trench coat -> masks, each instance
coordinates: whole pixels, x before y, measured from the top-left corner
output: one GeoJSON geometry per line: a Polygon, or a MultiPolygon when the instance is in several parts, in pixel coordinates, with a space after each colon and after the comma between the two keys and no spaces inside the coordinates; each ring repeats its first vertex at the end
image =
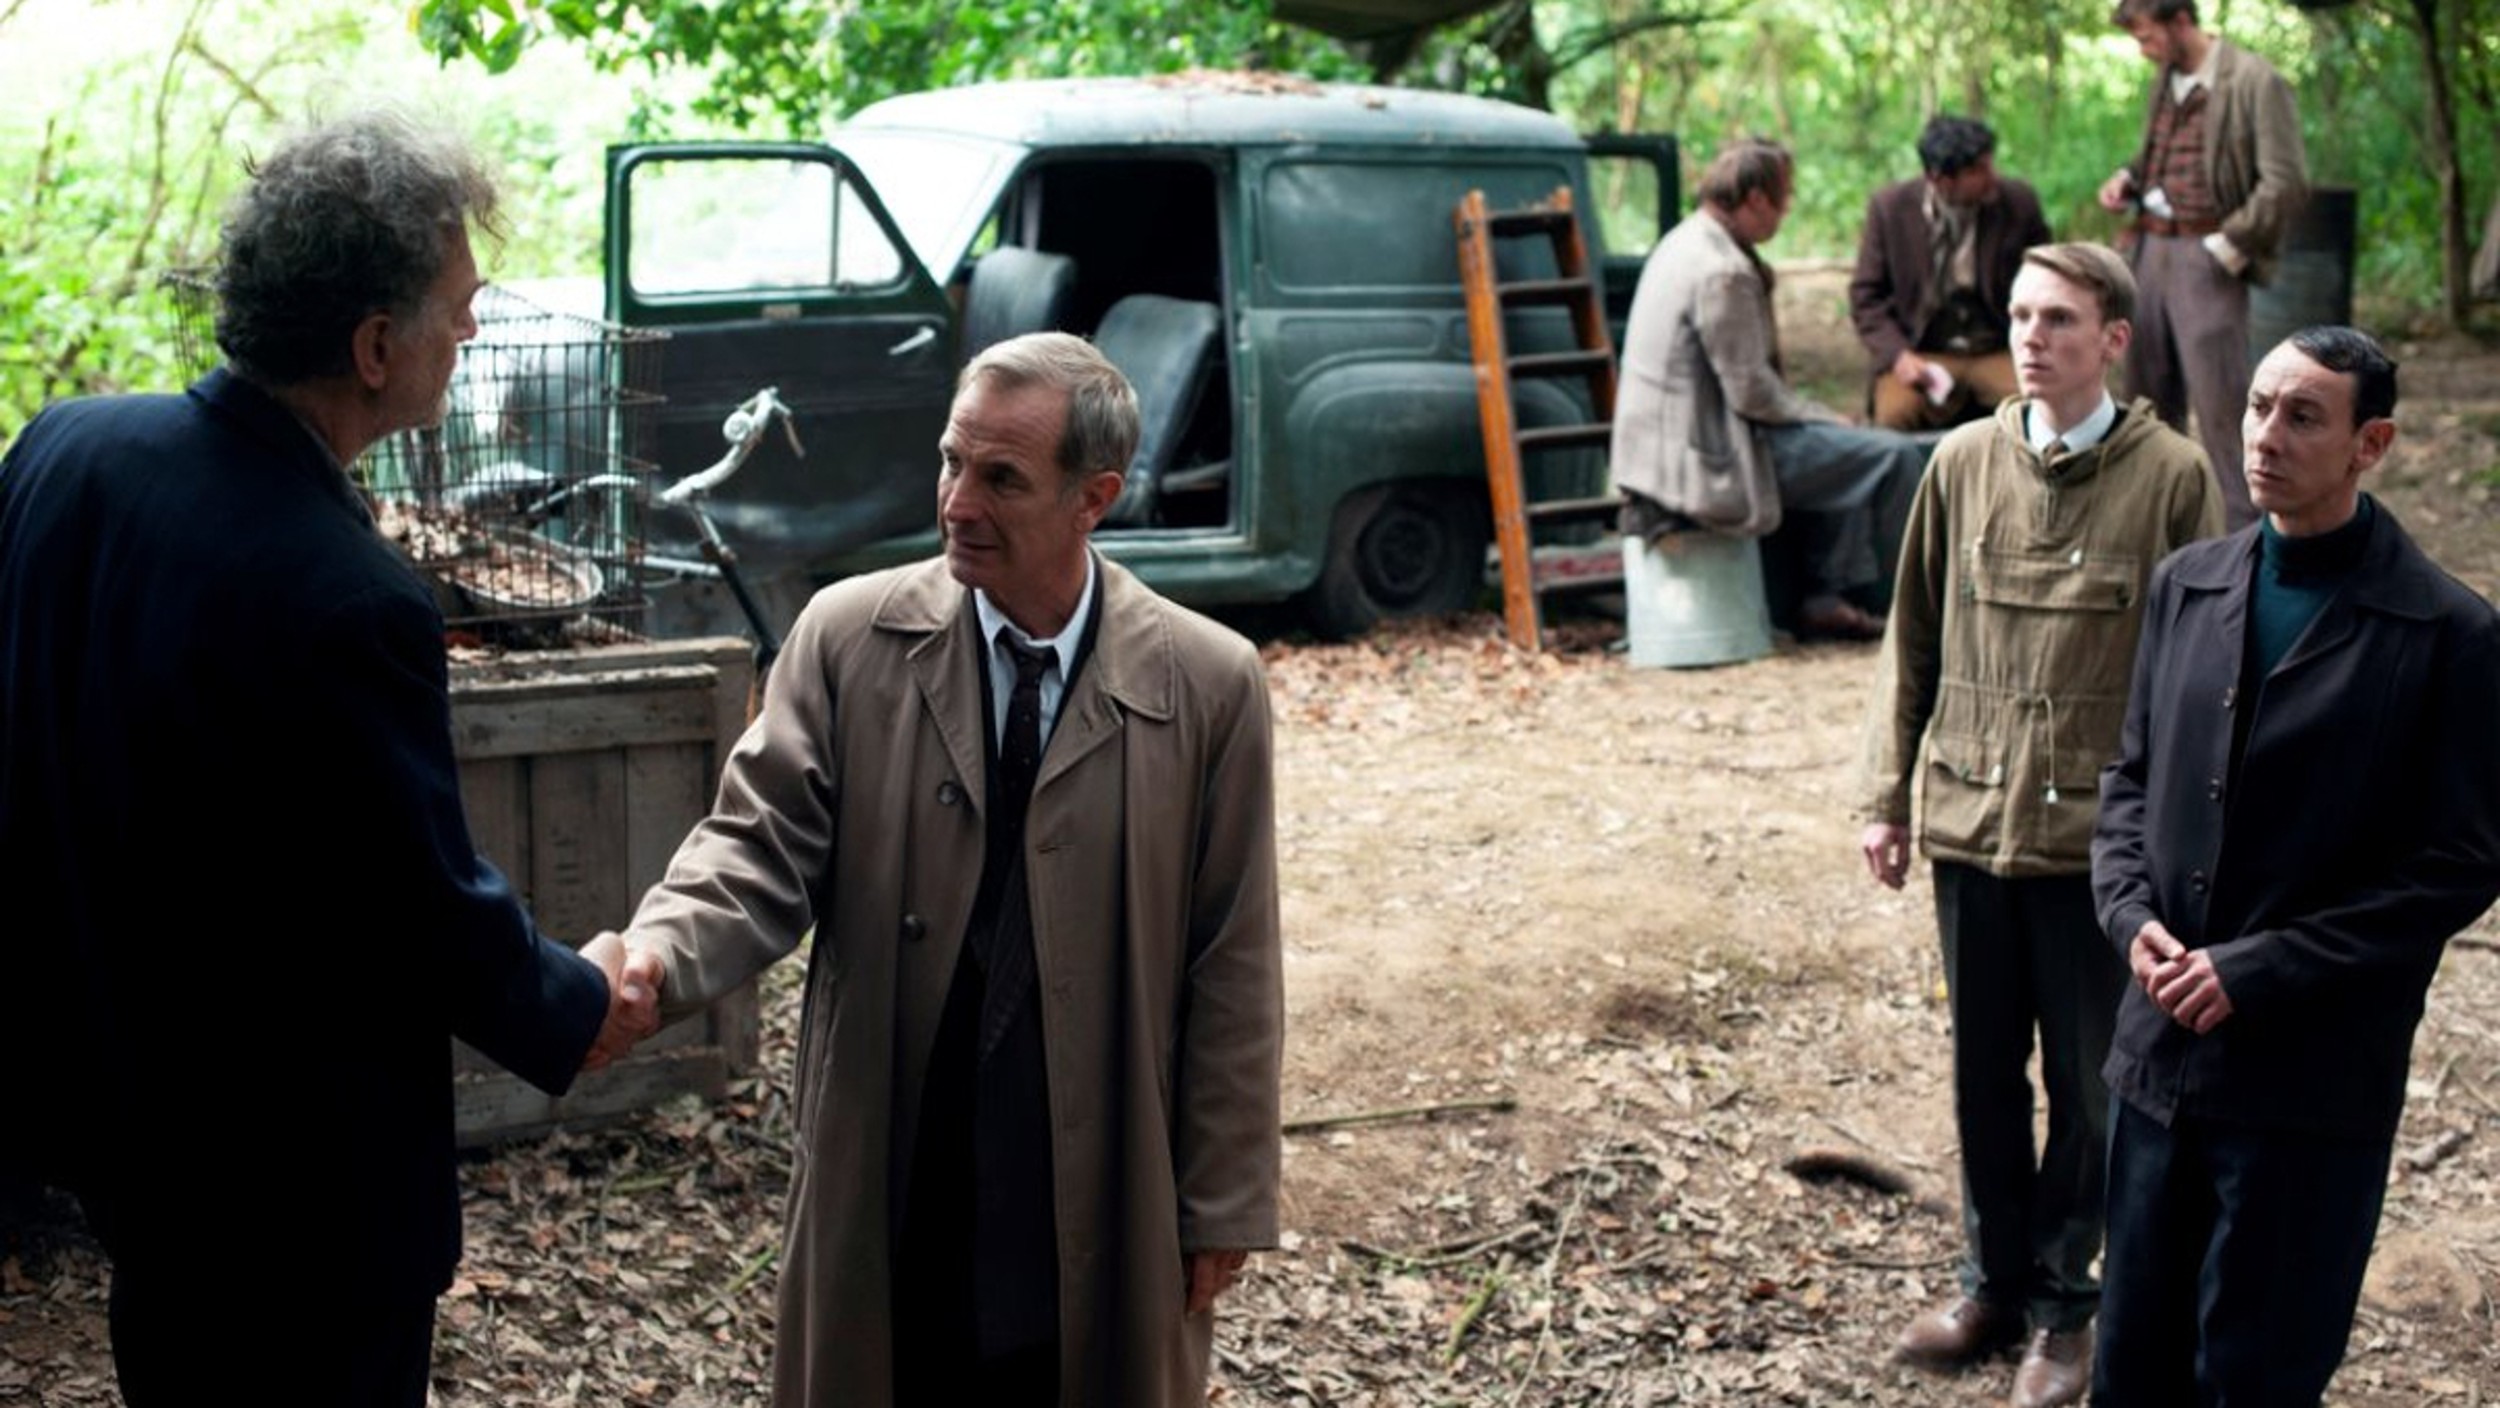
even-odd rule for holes
{"type": "Polygon", "coordinates": [[[2104,933],[2124,953],[2145,921],[2158,917],[2185,946],[2208,949],[2235,1011],[2202,1037],[2174,1023],[2130,984],[2105,1072],[2115,1093],[2166,1125],[2177,1113],[2274,1129],[2344,1137],[2391,1138],[2402,1110],[2412,1037],[2446,941],[2487,909],[2500,891],[2500,625],[2490,605],[2430,563],[2381,504],[2359,568],[2249,699],[2239,681],[2258,527],[2186,547],[2156,570],[2118,758],[2105,770],[2092,873],[2104,933]],[[2253,708],[2240,761],[2232,763],[2235,713],[2253,708]]]}
{"type": "Polygon", "coordinates": [[[1776,326],[1767,269],[1705,206],[1681,222],[1653,251],[1644,265],[1627,323],[1611,442],[1611,470],[1618,486],[1641,494],[1713,531],[1736,536],[1763,536],[1781,523],[1782,499],[1763,427],[1840,418],[1789,388],[1778,364],[1776,326]]]}
{"type": "Polygon", "coordinates": [[[180,394],[63,402],[30,422],[0,462],[0,889],[9,911],[0,931],[0,1164],[32,1155],[37,1175],[80,1193],[118,1265],[180,1278],[255,1267],[339,1303],[411,1303],[447,1289],[460,1251],[451,1035],[554,1094],[568,1087],[607,1014],[608,987],[596,967],[539,933],[501,875],[475,853],[457,788],[441,618],[429,588],[380,536],[342,470],[289,409],[222,369],[180,394]]]}
{"type": "MultiPolygon", "coordinates": [[[[1061,1314],[1061,1402],[1068,1406],[1202,1403],[1213,1318],[1183,1315],[1185,1253],[1276,1244],[1282,1007],[1268,702],[1255,650],[1238,636],[1153,594],[1123,568],[1097,557],[1102,606],[1095,646],[1064,701],[1029,803],[1025,851],[1050,1107],[1061,1314]]],[[[709,1003],[791,949],[814,926],[795,1085],[798,1148],[781,1261],[774,1402],[784,1408],[891,1402],[892,1197],[906,1184],[925,1076],[983,864],[986,756],[977,620],[968,591],[934,560],[829,586],[802,613],[772,673],[763,711],[727,761],[717,803],[640,907],[627,942],[663,957],[668,1012],[709,1003]]]]}

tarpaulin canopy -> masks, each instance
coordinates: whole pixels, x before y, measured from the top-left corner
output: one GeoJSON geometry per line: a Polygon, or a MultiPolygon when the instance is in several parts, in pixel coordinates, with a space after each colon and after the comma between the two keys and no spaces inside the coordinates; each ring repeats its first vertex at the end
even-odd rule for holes
{"type": "Polygon", "coordinates": [[[1407,32],[1460,19],[1494,8],[1502,0],[1276,0],[1275,14],[1280,19],[1347,40],[1364,40],[1407,32]]]}

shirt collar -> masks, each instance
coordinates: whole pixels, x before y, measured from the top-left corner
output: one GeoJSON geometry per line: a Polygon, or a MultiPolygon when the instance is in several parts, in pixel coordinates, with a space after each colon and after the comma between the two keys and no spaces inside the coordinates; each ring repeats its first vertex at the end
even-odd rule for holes
{"type": "Polygon", "coordinates": [[[1072,679],[1077,652],[1097,587],[1097,573],[1093,555],[1090,551],[1086,553],[1086,575],[1084,588],[1068,621],[1050,641],[1037,641],[1006,617],[984,590],[976,587],[973,592],[975,608],[983,639],[994,654],[1002,632],[1023,646],[1050,649],[1057,658],[1061,680],[1072,679]]]}
{"type": "Polygon", "coordinates": [[[2052,443],[2062,440],[2070,453],[2090,449],[2104,439],[2115,423],[2117,412],[2115,401],[2105,389],[2096,409],[2075,426],[2062,432],[2055,431],[2048,426],[2041,403],[2035,399],[2025,406],[2025,440],[2034,451],[2046,457],[2052,443]]]}
{"type": "Polygon", "coordinates": [[[2210,89],[2213,85],[2219,43],[2209,42],[2204,59],[2193,72],[2185,72],[2173,67],[2170,72],[2171,96],[2174,102],[2184,102],[2200,88],[2210,89]]]}

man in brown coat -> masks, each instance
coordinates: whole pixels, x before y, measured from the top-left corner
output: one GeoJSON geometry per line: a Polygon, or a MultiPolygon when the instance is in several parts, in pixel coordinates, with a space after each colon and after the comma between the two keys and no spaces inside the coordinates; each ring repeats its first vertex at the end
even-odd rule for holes
{"type": "Polygon", "coordinates": [[[1870,357],[1870,402],[1875,425],[1908,431],[1946,428],[1986,416],[2017,388],[2013,360],[2007,348],[2006,300],[2025,251],[2052,238],[2037,196],[2028,184],[1996,173],[1994,132],[1976,120],[1941,114],[1928,121],[1917,143],[1924,176],[1884,187],[1870,199],[1849,294],[1852,321],[1870,357]]]}
{"type": "Polygon", "coordinates": [[[659,960],[666,1011],[683,1011],[721,996],[813,934],[795,1093],[800,1142],[782,1258],[773,1401],[784,1408],[923,1403],[1180,1405],[1203,1403],[1215,1297],[1276,1233],[1282,1012],[1268,705],[1256,650],[1235,634],[1158,597],[1086,542],[1120,487],[1139,429],[1135,398],[1119,372],[1082,340],[1052,332],[999,343],[966,366],[939,450],[944,557],[834,584],[804,609],[772,674],[762,714],[729,759],[714,812],[687,840],[625,936],[632,951],[659,960]]]}
{"type": "Polygon", "coordinates": [[[2141,296],[2127,379],[2133,394],[2149,398],[2173,427],[2186,430],[2191,409],[2233,529],[2253,522],[2257,513],[2242,475],[2241,419],[2250,381],[2249,286],[2269,279],[2286,230],[2307,196],[2305,156],[2296,100],[2287,82],[2262,59],[2200,29],[2195,0],[2120,0],[2112,16],[2158,70],[2149,98],[2145,135],[2137,156],[2108,177],[2097,198],[2109,212],[2136,212],[2133,265],[2141,296]]]}

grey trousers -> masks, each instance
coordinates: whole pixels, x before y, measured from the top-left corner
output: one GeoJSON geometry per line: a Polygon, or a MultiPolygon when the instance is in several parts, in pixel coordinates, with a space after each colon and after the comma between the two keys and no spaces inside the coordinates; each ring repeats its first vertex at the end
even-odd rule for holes
{"type": "Polygon", "coordinates": [[[1998,1307],[2026,1312],[2034,1328],[2071,1329],[2091,1321],[2100,1295],[2090,1267],[2102,1243],[2108,1091],[2100,1075],[2126,980],[2125,968],[2099,929],[2087,875],[2007,879],[1972,866],[1938,861],[1934,881],[1953,1032],[1955,1115],[1961,1146],[1965,1256],[1960,1278],[1964,1293],[1998,1307]],[[2026,1070],[2037,1030],[2048,1113],[2047,1139],[2034,1148],[2034,1092],[2026,1070]]]}
{"type": "Polygon", "coordinates": [[[2244,475],[2242,424],[2251,376],[2249,349],[2249,284],[2224,269],[2197,237],[2143,235],[2133,255],[2138,288],[2132,339],[2126,357],[2130,393],[2150,399],[2166,422],[2184,433],[2193,410],[2197,435],[2221,489],[2228,528],[2237,529],[2256,518],[2244,475]]]}
{"type": "Polygon", "coordinates": [[[1819,516],[1807,555],[1808,596],[1836,596],[1849,589],[1870,589],[1885,598],[1898,561],[1907,514],[1935,437],[1833,423],[1805,422],[1766,427],[1766,440],[1781,495],[1783,512],[1819,516]]]}

